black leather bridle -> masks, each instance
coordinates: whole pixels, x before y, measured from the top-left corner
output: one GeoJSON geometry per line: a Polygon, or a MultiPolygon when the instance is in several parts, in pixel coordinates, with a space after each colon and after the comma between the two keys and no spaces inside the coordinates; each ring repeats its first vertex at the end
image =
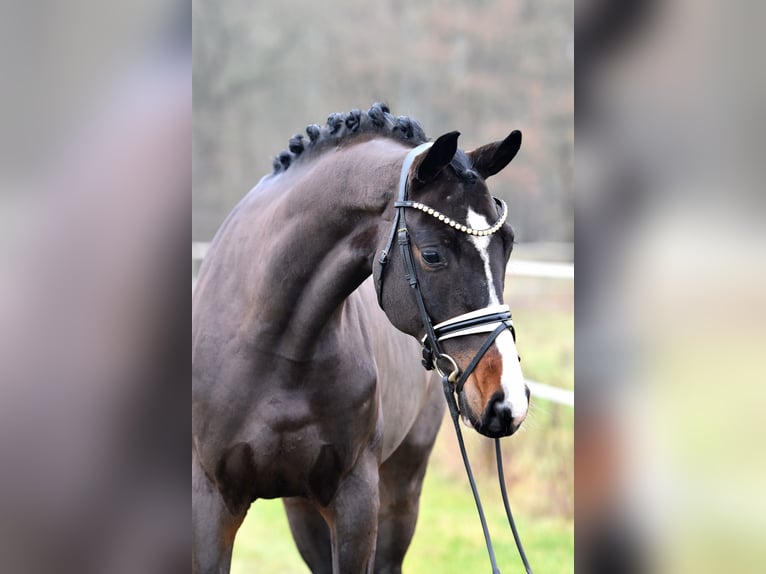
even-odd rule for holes
{"type": "MultiPolygon", "coordinates": [[[[501,228],[507,215],[507,206],[501,199],[494,198],[501,214],[497,222],[490,228],[483,230],[475,230],[454,221],[434,209],[409,199],[409,171],[415,159],[430,148],[432,142],[427,142],[412,149],[405,157],[401,170],[397,199],[394,204],[395,213],[387,242],[378,259],[378,269],[375,275],[375,285],[379,304],[382,309],[382,293],[384,274],[396,238],[404,264],[405,277],[415,298],[425,333],[421,341],[423,352],[422,364],[428,370],[436,369],[442,379],[442,385],[481,522],[493,572],[499,573],[486,521],[478,492],[468,459],[459,423],[459,410],[456,399],[468,378],[486,352],[503,331],[509,330],[515,342],[515,333],[509,308],[505,305],[493,305],[455,317],[435,325],[427,311],[418,280],[410,236],[406,223],[405,211],[409,208],[418,209],[465,233],[482,236],[491,235],[501,228]],[[446,339],[485,332],[490,333],[468,365],[462,372],[454,359],[444,352],[440,343],[446,339]]],[[[495,446],[500,486],[507,517],[527,573],[532,573],[518,534],[508,501],[504,480],[500,441],[496,437],[495,446]]]]}
{"type": "MultiPolygon", "coordinates": [[[[436,369],[441,376],[446,374],[459,392],[473,368],[466,369],[458,380],[459,369],[455,361],[442,350],[440,342],[448,338],[485,332],[493,333],[488,340],[487,350],[501,332],[508,328],[515,339],[515,332],[512,323],[510,309],[504,305],[491,306],[456,317],[435,325],[427,311],[417,275],[409,232],[406,223],[406,209],[411,208],[419,209],[436,217],[448,225],[470,234],[483,235],[490,235],[500,229],[507,214],[507,206],[501,199],[494,199],[502,215],[492,227],[485,230],[474,230],[458,223],[428,207],[408,199],[409,191],[409,171],[414,160],[431,146],[429,142],[412,149],[406,156],[402,166],[397,199],[394,204],[395,213],[387,242],[378,259],[378,269],[375,279],[378,302],[382,309],[382,291],[385,267],[389,261],[394,239],[398,242],[405,269],[405,278],[412,289],[424,329],[425,334],[421,341],[423,348],[423,366],[428,370],[436,369]],[[451,368],[448,372],[441,368],[440,362],[447,362],[451,368]]],[[[477,364],[480,356],[474,358],[477,364]]]]}

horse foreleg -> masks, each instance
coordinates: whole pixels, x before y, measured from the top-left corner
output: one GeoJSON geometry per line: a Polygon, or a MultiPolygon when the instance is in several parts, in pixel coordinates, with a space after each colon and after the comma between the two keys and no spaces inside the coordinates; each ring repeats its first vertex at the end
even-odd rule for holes
{"type": "Polygon", "coordinates": [[[372,453],[368,452],[361,455],[356,467],[343,479],[328,506],[319,510],[330,525],[333,574],[371,574],[373,570],[379,507],[378,474],[378,458],[372,453]]]}
{"type": "Polygon", "coordinates": [[[375,565],[375,574],[400,574],[402,570],[402,563],[414,533],[419,509],[419,499],[429,457],[443,417],[445,403],[439,386],[432,384],[427,401],[410,431],[394,453],[385,461],[380,470],[380,500],[379,525],[375,565]]]}
{"type": "Polygon", "coordinates": [[[239,516],[234,516],[226,506],[220,493],[213,483],[209,480],[199,462],[194,448],[192,448],[192,573],[197,574],[227,574],[230,570],[232,550],[235,535],[245,516],[244,512],[239,516]]]}
{"type": "Polygon", "coordinates": [[[283,502],[292,534],[301,555],[313,574],[332,574],[332,557],[330,531],[325,520],[317,510],[316,505],[304,497],[283,498],[283,502]]]}

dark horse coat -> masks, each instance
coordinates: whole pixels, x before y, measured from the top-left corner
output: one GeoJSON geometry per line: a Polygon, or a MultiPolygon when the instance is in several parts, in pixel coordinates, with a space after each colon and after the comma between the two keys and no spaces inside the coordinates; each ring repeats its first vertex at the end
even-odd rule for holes
{"type": "MultiPolygon", "coordinates": [[[[384,106],[376,105],[370,111],[331,115],[327,127],[308,126],[309,142],[297,135],[275,161],[275,170],[245,196],[223,224],[202,267],[193,300],[193,401],[192,464],[194,544],[192,562],[195,573],[228,572],[234,536],[251,503],[258,498],[282,498],[299,551],[313,572],[398,572],[414,531],[424,470],[444,412],[439,381],[419,367],[421,326],[397,257],[390,262],[379,308],[370,275],[389,230],[404,155],[426,138],[416,121],[393,117],[384,106]]],[[[481,243],[419,212],[410,218],[416,255],[420,259],[423,291],[433,318],[438,321],[501,301],[505,266],[514,240],[509,225],[481,243]]],[[[440,137],[407,172],[418,198],[458,221],[483,224],[497,220],[497,211],[483,180],[503,168],[517,152],[520,135],[464,153],[456,149],[457,133],[440,137]]],[[[494,435],[511,434],[524,418],[528,404],[511,335],[494,343],[459,396],[464,420],[485,434],[497,426],[498,412],[508,424],[494,435]]],[[[482,340],[469,336],[444,343],[463,367],[482,340]]]]}

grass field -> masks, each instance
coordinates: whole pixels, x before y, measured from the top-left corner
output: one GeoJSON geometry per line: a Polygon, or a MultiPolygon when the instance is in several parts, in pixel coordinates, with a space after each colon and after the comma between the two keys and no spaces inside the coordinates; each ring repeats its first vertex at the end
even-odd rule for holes
{"type": "MultiPolygon", "coordinates": [[[[510,500],[531,567],[539,574],[564,574],[573,572],[573,412],[571,408],[535,400],[533,396],[529,415],[520,432],[503,442],[505,470],[510,500]]],[[[479,521],[449,419],[445,419],[434,449],[423,489],[418,527],[404,564],[405,573],[428,572],[439,574],[485,572],[490,570],[479,521]]],[[[515,278],[507,284],[506,299],[512,307],[524,372],[527,378],[568,389],[573,389],[573,287],[570,281],[515,278]]],[[[308,572],[293,543],[280,501],[259,500],[254,504],[237,537],[234,551],[232,573],[287,574],[308,572]]],[[[468,430],[465,438],[489,523],[500,568],[505,574],[523,571],[503,509],[495,474],[493,442],[468,430]]]]}
{"type": "MultiPolygon", "coordinates": [[[[461,574],[489,571],[489,563],[475,506],[467,484],[463,485],[439,476],[430,468],[424,487],[417,530],[404,564],[404,571],[412,573],[429,572],[447,574],[461,574]]],[[[280,500],[256,501],[238,536],[232,567],[232,574],[304,574],[309,572],[294,546],[280,500]]],[[[573,573],[573,523],[571,519],[550,517],[527,518],[519,509],[514,509],[515,517],[528,556],[535,571],[539,573],[573,573]]],[[[510,531],[496,484],[482,484],[481,490],[499,566],[504,573],[524,572],[510,531]]]]}

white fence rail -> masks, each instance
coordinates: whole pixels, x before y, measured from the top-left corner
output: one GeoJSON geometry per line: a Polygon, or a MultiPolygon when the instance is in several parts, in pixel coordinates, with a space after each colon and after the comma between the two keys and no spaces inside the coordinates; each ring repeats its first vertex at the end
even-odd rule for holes
{"type": "Polygon", "coordinates": [[[556,403],[568,406],[574,408],[574,391],[563,389],[535,381],[527,380],[530,391],[532,397],[543,399],[556,403]]]}
{"type": "MultiPolygon", "coordinates": [[[[519,276],[574,280],[574,265],[566,263],[556,263],[520,260],[510,261],[507,272],[512,275],[519,276]]],[[[574,391],[563,389],[535,381],[527,380],[532,396],[574,408],[574,391]]],[[[201,261],[206,255],[209,249],[209,242],[192,242],[192,261],[201,261]]]]}
{"type": "Polygon", "coordinates": [[[507,268],[507,273],[513,275],[520,276],[549,278],[566,279],[574,279],[574,265],[567,263],[556,263],[521,260],[511,260],[507,268]]]}
{"type": "Polygon", "coordinates": [[[192,261],[196,260],[201,261],[206,255],[209,249],[210,243],[206,242],[192,242],[192,261]]]}

